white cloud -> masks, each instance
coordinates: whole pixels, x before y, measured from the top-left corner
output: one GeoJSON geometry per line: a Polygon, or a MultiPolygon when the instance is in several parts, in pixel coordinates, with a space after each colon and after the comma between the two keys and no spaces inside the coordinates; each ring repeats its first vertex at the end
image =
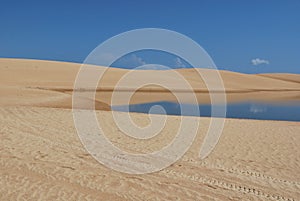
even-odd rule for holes
{"type": "Polygon", "coordinates": [[[137,56],[136,54],[132,54],[130,59],[133,64],[137,66],[145,65],[146,63],[142,58],[137,56]]]}
{"type": "Polygon", "coordinates": [[[137,68],[139,69],[137,70],[169,70],[170,68],[166,66],[158,64],[146,64],[137,68]]]}
{"type": "Polygon", "coordinates": [[[139,66],[146,65],[146,62],[140,57],[135,54],[132,54],[127,56],[123,58],[122,57],[120,61],[123,66],[134,68],[139,66]]]}
{"type": "Polygon", "coordinates": [[[114,67],[129,68],[135,68],[141,66],[146,65],[146,62],[140,57],[135,54],[134,54],[130,53],[132,54],[126,55],[124,56],[115,61],[113,65],[114,67]]]}
{"type": "Polygon", "coordinates": [[[174,61],[175,63],[175,67],[180,68],[185,68],[186,66],[183,62],[179,57],[176,57],[174,61]]]}
{"type": "Polygon", "coordinates": [[[257,59],[252,59],[251,61],[252,65],[258,65],[265,64],[269,64],[270,62],[269,61],[264,59],[256,58],[257,59]]]}

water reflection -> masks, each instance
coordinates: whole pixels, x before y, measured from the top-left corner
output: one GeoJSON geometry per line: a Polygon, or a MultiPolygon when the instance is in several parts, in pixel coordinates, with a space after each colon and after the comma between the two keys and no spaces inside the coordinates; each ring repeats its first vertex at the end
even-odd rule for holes
{"type": "MultiPolygon", "coordinates": [[[[247,102],[241,103],[233,103],[227,104],[227,112],[226,117],[229,118],[257,119],[264,120],[277,120],[296,121],[300,121],[300,103],[291,102],[275,103],[269,103],[247,102]]],[[[185,110],[185,114],[182,114],[180,106],[178,103],[166,102],[156,102],[152,103],[138,104],[126,106],[113,106],[112,109],[116,111],[147,113],[157,114],[161,114],[163,113],[161,109],[156,110],[155,108],[160,108],[158,107],[154,107],[151,109],[152,106],[158,105],[164,108],[166,114],[173,115],[178,115],[199,116],[197,112],[192,109],[192,105],[184,104],[185,110]]],[[[211,105],[199,105],[200,112],[200,116],[206,117],[211,117],[211,105]]]]}

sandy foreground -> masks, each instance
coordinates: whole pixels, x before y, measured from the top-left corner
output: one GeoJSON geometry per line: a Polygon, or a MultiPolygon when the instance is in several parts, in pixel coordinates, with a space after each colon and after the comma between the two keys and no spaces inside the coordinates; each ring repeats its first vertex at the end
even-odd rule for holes
{"type": "MultiPolygon", "coordinates": [[[[210,118],[188,117],[200,122],[196,138],[191,147],[181,159],[169,167],[155,173],[140,175],[131,175],[114,171],[99,163],[86,151],[77,134],[72,115],[72,88],[80,65],[71,63],[9,59],[0,59],[0,176],[0,200],[147,200],[300,200],[300,122],[226,119],[223,133],[217,145],[211,154],[203,160],[199,159],[198,154],[210,122],[210,118]]],[[[96,107],[98,120],[111,142],[123,150],[133,153],[148,153],[159,150],[172,141],[179,127],[180,116],[167,116],[167,124],[160,134],[148,140],[138,140],[127,136],[118,129],[113,121],[110,109],[111,90],[114,86],[117,79],[124,74],[125,70],[112,69],[105,78],[96,96],[96,107]]],[[[223,71],[222,75],[228,96],[228,101],[236,101],[258,97],[262,100],[290,100],[299,101],[299,76],[286,74],[280,75],[247,75],[223,71]]],[[[174,98],[162,89],[148,87],[142,90],[133,98],[132,103],[148,102],[150,96],[155,100],[174,100],[174,98]]],[[[210,99],[202,96],[206,88],[195,76],[192,70],[184,69],[182,74],[187,77],[193,88],[199,90],[198,102],[205,102],[210,99]]],[[[149,122],[148,114],[132,114],[131,115],[136,124],[146,126],[149,122]]],[[[82,99],[82,107],[92,100],[82,99]]],[[[174,88],[180,88],[174,80],[174,88]]],[[[145,75],[141,71],[140,78],[145,75]]]]}

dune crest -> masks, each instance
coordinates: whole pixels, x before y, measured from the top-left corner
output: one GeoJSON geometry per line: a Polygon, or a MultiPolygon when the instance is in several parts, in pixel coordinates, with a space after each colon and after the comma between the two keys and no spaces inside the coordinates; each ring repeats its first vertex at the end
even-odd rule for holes
{"type": "MultiPolygon", "coordinates": [[[[15,106],[19,105],[68,108],[72,108],[72,94],[75,80],[81,64],[75,63],[21,59],[0,59],[0,90],[1,96],[0,105],[6,105],[15,106]]],[[[223,80],[227,97],[227,102],[246,101],[267,101],[300,100],[300,76],[293,74],[279,74],[257,75],[244,74],[226,71],[218,71],[223,80]]],[[[192,92],[182,88],[182,84],[171,76],[171,71],[139,70],[134,72],[135,76],[130,81],[127,86],[119,86],[115,88],[117,83],[129,70],[113,68],[107,68],[99,66],[95,66],[95,70],[105,71],[105,74],[98,84],[96,96],[96,109],[110,110],[111,98],[113,90],[119,91],[125,94],[137,90],[133,86],[140,79],[144,79],[150,76],[156,77],[158,75],[167,80],[172,87],[172,91],[180,93],[188,93],[192,92]]],[[[177,101],[170,91],[158,86],[145,86],[137,91],[133,96],[130,103],[134,104],[159,101],[177,101]]],[[[177,69],[173,71],[179,74],[191,85],[199,103],[210,103],[210,97],[204,81],[194,69],[177,69]]],[[[201,75],[208,75],[213,70],[201,69],[200,71],[201,75]]],[[[218,93],[223,91],[220,89],[211,89],[210,93],[218,93]]],[[[121,98],[115,103],[121,105],[127,103],[121,98]]],[[[93,100],[83,100],[83,105],[93,100]]],[[[185,102],[189,103],[192,100],[186,99],[185,102]]],[[[87,87],[83,92],[88,91],[87,87]]]]}

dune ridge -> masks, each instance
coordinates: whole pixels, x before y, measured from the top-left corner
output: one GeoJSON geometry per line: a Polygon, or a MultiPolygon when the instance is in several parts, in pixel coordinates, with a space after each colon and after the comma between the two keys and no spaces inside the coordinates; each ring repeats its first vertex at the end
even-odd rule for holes
{"type": "MultiPolygon", "coordinates": [[[[0,105],[6,105],[17,106],[19,105],[72,108],[72,94],[76,77],[81,65],[77,63],[21,59],[2,59],[0,61],[0,92],[2,96],[0,101],[0,105]]],[[[254,75],[238,73],[220,70],[219,73],[223,80],[228,102],[233,102],[246,100],[261,101],[267,101],[300,100],[300,76],[295,74],[262,74],[254,75]]],[[[135,90],[136,79],[142,79],[150,76],[157,77],[158,74],[162,79],[167,79],[171,87],[172,92],[181,93],[187,93],[192,92],[196,94],[198,103],[210,103],[210,97],[208,92],[213,93],[221,93],[223,89],[208,89],[203,79],[195,69],[177,69],[173,71],[179,73],[191,85],[191,89],[182,88],[181,83],[172,77],[172,71],[168,71],[143,70],[133,71],[134,74],[127,86],[120,86],[116,87],[117,82],[126,74],[132,71],[122,69],[93,66],[93,72],[101,71],[105,73],[98,85],[96,89],[96,109],[110,110],[112,91],[119,91],[125,94],[135,90]]],[[[175,97],[167,89],[157,86],[146,86],[137,90],[130,101],[133,104],[160,101],[177,101],[175,97]]],[[[202,69],[200,71],[201,75],[208,76],[212,70],[202,69]]],[[[127,103],[122,98],[115,103],[121,105],[127,103]]],[[[82,107],[91,100],[83,99],[82,107]]],[[[89,88],[81,89],[83,93],[89,91],[89,88]]],[[[190,103],[189,98],[184,101],[190,103]]]]}

